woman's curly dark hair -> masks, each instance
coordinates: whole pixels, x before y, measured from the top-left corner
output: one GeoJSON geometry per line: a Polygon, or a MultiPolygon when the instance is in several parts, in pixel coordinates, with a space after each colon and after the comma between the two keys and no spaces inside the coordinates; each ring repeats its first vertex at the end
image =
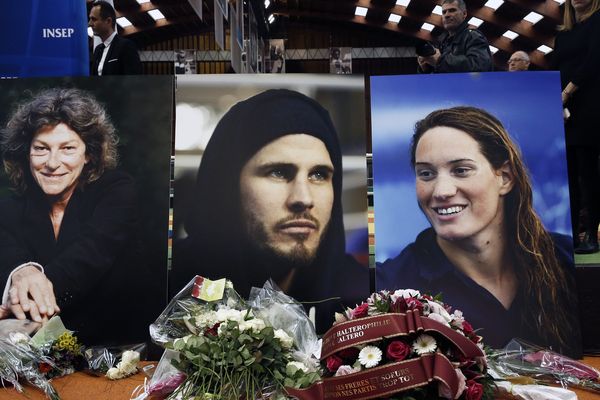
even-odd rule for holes
{"type": "Polygon", "coordinates": [[[106,170],[117,166],[117,145],[118,139],[115,133],[115,129],[104,108],[91,94],[78,89],[54,88],[45,90],[32,97],[33,99],[20,105],[8,121],[6,126],[1,133],[0,144],[5,170],[11,182],[20,193],[24,192],[32,181],[29,164],[29,156],[30,146],[34,136],[42,129],[63,123],[78,134],[86,146],[86,156],[88,161],[84,167],[79,180],[79,185],[82,186],[99,178],[106,170]]]}

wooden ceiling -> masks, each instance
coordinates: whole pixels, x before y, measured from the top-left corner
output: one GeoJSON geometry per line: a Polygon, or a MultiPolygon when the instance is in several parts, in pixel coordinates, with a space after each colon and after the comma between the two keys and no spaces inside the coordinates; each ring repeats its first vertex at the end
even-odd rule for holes
{"type": "MultiPolygon", "coordinates": [[[[397,0],[271,0],[269,7],[265,9],[263,0],[245,0],[252,5],[263,21],[271,14],[277,17],[272,26],[264,22],[263,32],[273,37],[283,37],[286,26],[311,25],[321,25],[326,29],[334,29],[341,24],[365,27],[382,32],[374,37],[373,47],[378,47],[377,37],[386,36],[400,38],[431,40],[443,31],[441,16],[433,13],[434,8],[442,0],[411,0],[407,6],[396,4],[397,0]],[[357,5],[368,9],[366,16],[354,16],[357,5]],[[387,22],[391,13],[401,16],[400,23],[387,22]],[[430,32],[421,28],[424,22],[434,25],[434,30],[430,32]]],[[[548,63],[544,53],[536,49],[542,45],[552,48],[557,27],[561,22],[561,6],[554,0],[506,0],[495,10],[485,5],[488,0],[467,0],[468,18],[475,17],[483,21],[479,28],[498,51],[495,55],[496,62],[505,61],[515,50],[523,50],[529,53],[533,63],[539,67],[546,68],[548,63]],[[535,12],[543,18],[535,24],[522,19],[531,12],[535,12]],[[513,40],[503,36],[507,29],[519,35],[513,40]]],[[[140,47],[187,35],[203,33],[213,29],[213,0],[202,0],[204,17],[201,21],[187,0],[154,0],[141,4],[134,0],[114,0],[117,13],[129,19],[133,25],[124,29],[122,33],[132,37],[140,47]],[[155,22],[146,12],[159,8],[166,18],[155,22]]]]}

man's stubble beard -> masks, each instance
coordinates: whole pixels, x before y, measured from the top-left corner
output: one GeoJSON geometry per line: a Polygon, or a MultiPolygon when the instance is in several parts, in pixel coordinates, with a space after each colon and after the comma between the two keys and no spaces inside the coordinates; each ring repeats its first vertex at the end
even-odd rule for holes
{"type": "MultiPolygon", "coordinates": [[[[260,266],[254,266],[262,268],[276,281],[285,277],[293,269],[303,269],[313,264],[316,259],[325,237],[329,228],[329,222],[321,232],[317,245],[313,249],[309,249],[305,243],[309,235],[297,235],[295,244],[290,250],[284,251],[270,244],[269,233],[266,227],[251,214],[245,215],[247,239],[253,253],[256,257],[255,261],[260,262],[260,266]]],[[[294,216],[294,218],[301,218],[315,220],[309,213],[302,213],[294,216]]]]}

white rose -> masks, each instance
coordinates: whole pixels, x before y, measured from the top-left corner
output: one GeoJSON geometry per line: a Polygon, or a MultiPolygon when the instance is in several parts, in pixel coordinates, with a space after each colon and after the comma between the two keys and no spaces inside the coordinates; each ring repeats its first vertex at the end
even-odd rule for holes
{"type": "Polygon", "coordinates": [[[274,335],[280,342],[282,347],[286,349],[288,349],[292,347],[293,343],[293,339],[282,329],[278,329],[274,331],[274,335]]]}
{"type": "Polygon", "coordinates": [[[250,330],[254,332],[259,332],[266,327],[266,326],[265,322],[261,319],[257,318],[256,318],[251,319],[246,321],[242,321],[239,323],[239,327],[240,331],[243,331],[250,330]]]}
{"type": "Polygon", "coordinates": [[[395,302],[398,298],[402,298],[406,299],[412,297],[420,297],[421,295],[419,291],[418,290],[410,289],[399,289],[390,295],[392,302],[395,302]]]}
{"type": "Polygon", "coordinates": [[[345,322],[348,320],[345,315],[341,313],[335,312],[334,316],[336,324],[337,323],[345,322]]]}
{"type": "Polygon", "coordinates": [[[286,374],[291,377],[292,376],[299,370],[303,371],[304,373],[308,373],[309,369],[306,365],[301,362],[297,361],[290,361],[286,366],[286,374]]]}
{"type": "Polygon", "coordinates": [[[176,338],[173,343],[174,345],[174,347],[177,343],[182,342],[186,345],[189,339],[192,335],[187,335],[181,338],[176,338]]]}
{"type": "Polygon", "coordinates": [[[243,320],[244,316],[242,312],[238,310],[226,308],[222,308],[216,311],[216,319],[218,322],[233,321],[239,322],[243,320]]]}
{"type": "Polygon", "coordinates": [[[107,371],[106,376],[109,379],[113,380],[120,379],[123,377],[121,371],[119,371],[119,369],[115,367],[112,367],[107,371]]]}
{"type": "Polygon", "coordinates": [[[448,323],[453,319],[443,306],[433,301],[431,301],[426,304],[428,304],[429,312],[437,314],[444,318],[444,320],[448,323]]]}
{"type": "Polygon", "coordinates": [[[343,376],[351,374],[358,372],[360,372],[361,368],[355,368],[349,365],[341,365],[336,372],[334,376],[343,376]]]}
{"type": "Polygon", "coordinates": [[[140,360],[140,353],[136,351],[130,350],[128,350],[123,353],[122,358],[122,362],[126,364],[133,364],[137,365],[137,364],[140,360]]]}
{"type": "Polygon", "coordinates": [[[9,334],[9,340],[14,344],[24,344],[29,342],[30,338],[29,336],[21,332],[12,332],[10,333],[9,334]]]}
{"type": "Polygon", "coordinates": [[[454,311],[451,315],[452,320],[451,325],[457,328],[462,330],[463,328],[463,323],[465,320],[462,311],[458,310],[454,310],[454,311]]]}
{"type": "Polygon", "coordinates": [[[449,323],[448,322],[444,317],[438,314],[434,313],[430,313],[427,317],[440,323],[446,326],[450,327],[449,323]]]}

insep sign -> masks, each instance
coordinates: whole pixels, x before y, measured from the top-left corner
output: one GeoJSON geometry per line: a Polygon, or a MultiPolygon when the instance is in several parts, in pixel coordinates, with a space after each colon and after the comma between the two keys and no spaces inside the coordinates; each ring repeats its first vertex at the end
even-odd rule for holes
{"type": "Polygon", "coordinates": [[[43,27],[42,32],[44,38],[67,38],[71,37],[74,32],[74,28],[44,28],[43,27]]]}

